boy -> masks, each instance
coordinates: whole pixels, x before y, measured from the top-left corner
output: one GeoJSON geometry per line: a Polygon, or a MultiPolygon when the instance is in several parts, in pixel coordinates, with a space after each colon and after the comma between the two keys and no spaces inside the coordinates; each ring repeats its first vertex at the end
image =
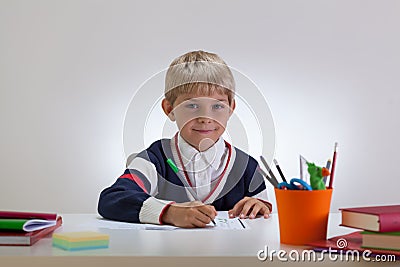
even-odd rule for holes
{"type": "Polygon", "coordinates": [[[271,210],[271,204],[265,200],[266,189],[263,177],[257,170],[259,164],[251,157],[223,140],[221,136],[225,130],[228,121],[235,108],[234,92],[235,85],[232,73],[224,61],[215,54],[202,51],[194,51],[180,56],[172,62],[167,72],[165,82],[165,97],[162,102],[162,109],[171,121],[176,121],[179,131],[173,138],[156,141],[147,149],[136,155],[123,174],[111,187],[107,188],[101,193],[98,206],[99,213],[105,218],[122,221],[161,224],[170,224],[181,227],[204,227],[214,219],[218,210],[228,210],[230,217],[254,218],[259,214],[267,218],[271,210]]]}

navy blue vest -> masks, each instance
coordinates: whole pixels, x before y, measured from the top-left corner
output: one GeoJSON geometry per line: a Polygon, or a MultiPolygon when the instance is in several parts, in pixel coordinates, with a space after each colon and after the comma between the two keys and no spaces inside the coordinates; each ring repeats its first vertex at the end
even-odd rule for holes
{"type": "MultiPolygon", "coordinates": [[[[236,154],[235,160],[222,190],[216,199],[212,204],[217,210],[230,210],[235,204],[246,196],[253,196],[266,189],[263,177],[257,170],[258,164],[256,160],[247,154],[237,148],[234,147],[236,154]]],[[[105,218],[122,221],[139,222],[139,213],[143,202],[150,196],[139,186],[133,180],[120,178],[110,187],[103,190],[100,196],[98,208],[99,213],[105,218]]],[[[170,144],[170,139],[163,139],[153,143],[149,148],[136,155],[136,157],[140,157],[153,163],[158,173],[158,192],[154,197],[165,200],[174,201],[178,203],[191,201],[188,197],[183,183],[177,175],[167,163],[167,159],[173,159],[170,144]]],[[[147,178],[140,171],[132,169],[126,169],[124,174],[133,174],[139,177],[142,181],[147,192],[150,192],[150,184],[147,178]]],[[[211,189],[215,186],[211,184],[211,189]]]]}

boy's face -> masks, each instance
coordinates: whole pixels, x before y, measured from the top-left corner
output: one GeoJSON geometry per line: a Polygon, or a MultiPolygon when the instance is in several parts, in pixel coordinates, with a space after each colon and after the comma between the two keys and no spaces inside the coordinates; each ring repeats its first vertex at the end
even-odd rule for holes
{"type": "Polygon", "coordinates": [[[235,107],[235,103],[233,99],[231,105],[229,105],[228,96],[224,94],[215,93],[207,96],[190,93],[181,95],[176,99],[173,106],[164,98],[163,105],[164,112],[168,115],[171,120],[176,121],[180,134],[185,141],[200,151],[206,150],[214,144],[224,132],[229,118],[235,107]]]}

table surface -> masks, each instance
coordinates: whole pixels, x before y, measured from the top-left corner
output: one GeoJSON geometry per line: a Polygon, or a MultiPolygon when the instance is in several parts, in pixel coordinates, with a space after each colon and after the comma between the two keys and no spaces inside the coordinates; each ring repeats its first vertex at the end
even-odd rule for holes
{"type": "MultiPolygon", "coordinates": [[[[278,215],[274,212],[269,219],[259,218],[252,220],[245,220],[251,229],[245,230],[205,230],[199,231],[186,229],[170,230],[107,229],[96,226],[96,222],[100,217],[95,214],[63,214],[63,226],[55,231],[58,233],[65,232],[90,230],[110,234],[110,247],[106,249],[84,250],[71,252],[52,247],[52,241],[50,237],[40,240],[32,246],[22,247],[0,246],[0,256],[15,256],[19,255],[30,256],[124,256],[243,256],[255,257],[258,251],[264,249],[267,245],[269,250],[290,250],[294,249],[301,250],[306,247],[280,244],[279,235],[278,215]]],[[[331,213],[329,218],[328,237],[351,232],[355,230],[339,226],[340,218],[340,213],[331,213]]]]}
{"type": "MultiPolygon", "coordinates": [[[[265,249],[279,251],[284,251],[288,254],[294,250],[301,252],[309,248],[302,246],[292,246],[280,244],[279,237],[279,230],[278,215],[274,212],[269,219],[260,218],[246,221],[250,229],[242,230],[189,230],[185,229],[173,230],[155,230],[115,229],[99,227],[100,216],[93,214],[62,214],[64,224],[55,232],[94,231],[110,234],[109,248],[77,251],[67,251],[53,247],[51,237],[43,238],[32,246],[0,246],[0,265],[9,267],[18,266],[62,267],[79,266],[91,267],[116,266],[121,267],[130,266],[187,266],[191,267],[198,266],[204,267],[219,266],[239,267],[246,266],[285,266],[289,263],[298,266],[335,266],[339,265],[354,266],[375,266],[377,262],[353,261],[335,261],[328,259],[326,255],[319,261],[283,261],[274,256],[265,261],[260,261],[257,256],[258,251],[265,249]]],[[[346,234],[354,231],[354,229],[339,226],[340,218],[340,213],[331,213],[329,217],[328,230],[328,237],[346,234]]],[[[398,266],[398,262],[379,262],[379,266],[398,266]]]]}

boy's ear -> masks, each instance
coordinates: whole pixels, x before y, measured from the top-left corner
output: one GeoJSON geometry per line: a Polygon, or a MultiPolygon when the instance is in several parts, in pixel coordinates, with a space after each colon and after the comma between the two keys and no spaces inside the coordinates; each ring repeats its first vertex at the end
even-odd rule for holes
{"type": "Polygon", "coordinates": [[[164,98],[162,101],[161,106],[162,104],[162,108],[164,112],[169,118],[171,121],[175,121],[175,117],[173,112],[172,109],[173,111],[173,106],[171,104],[168,100],[164,98]]]}
{"type": "Polygon", "coordinates": [[[230,107],[230,114],[231,116],[234,111],[236,106],[236,104],[235,99],[232,99],[232,101],[230,107]]]}

